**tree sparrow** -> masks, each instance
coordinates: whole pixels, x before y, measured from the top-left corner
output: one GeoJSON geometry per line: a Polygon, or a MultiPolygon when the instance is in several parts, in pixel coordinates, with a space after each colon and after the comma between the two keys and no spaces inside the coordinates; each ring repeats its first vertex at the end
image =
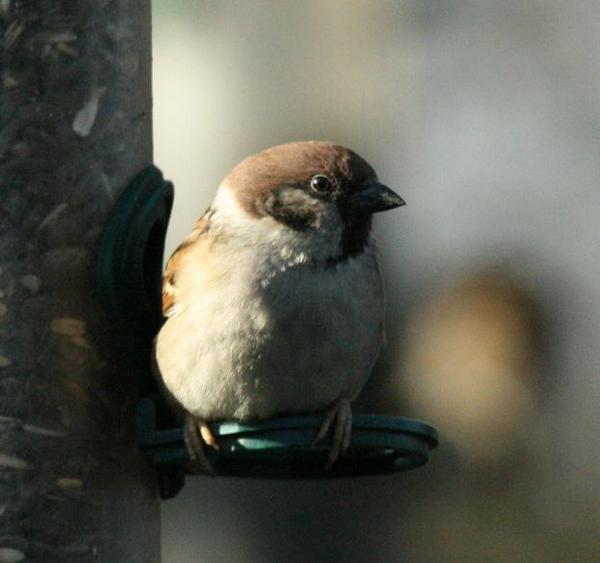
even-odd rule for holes
{"type": "Polygon", "coordinates": [[[371,214],[404,205],[403,199],[379,182],[373,168],[352,150],[332,143],[310,141],[279,145],[242,160],[221,183],[213,203],[169,259],[162,280],[162,308],[167,319],[156,339],[156,360],[166,388],[188,413],[183,430],[191,457],[204,471],[211,471],[202,444],[219,447],[207,423],[219,419],[257,420],[291,413],[327,412],[314,444],[322,440],[333,426],[333,443],[326,467],[330,467],[349,447],[352,424],[350,401],[355,399],[369,375],[380,350],[383,336],[384,304],[382,284],[371,227],[371,214]]]}

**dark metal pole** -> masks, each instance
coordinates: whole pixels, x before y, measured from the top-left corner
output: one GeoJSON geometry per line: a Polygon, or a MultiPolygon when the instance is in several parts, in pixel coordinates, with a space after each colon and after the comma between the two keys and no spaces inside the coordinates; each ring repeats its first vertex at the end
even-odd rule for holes
{"type": "Polygon", "coordinates": [[[0,561],[61,561],[152,562],[160,560],[159,508],[153,472],[134,446],[135,386],[118,354],[114,334],[102,311],[95,290],[96,251],[101,228],[117,197],[135,174],[151,163],[150,0],[0,0],[1,63],[0,110],[0,561]]]}

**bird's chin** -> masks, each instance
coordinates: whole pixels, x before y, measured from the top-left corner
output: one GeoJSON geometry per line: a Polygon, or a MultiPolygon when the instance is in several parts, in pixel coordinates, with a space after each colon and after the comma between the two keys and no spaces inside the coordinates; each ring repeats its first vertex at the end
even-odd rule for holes
{"type": "Polygon", "coordinates": [[[345,225],[343,230],[341,243],[342,253],[339,261],[343,261],[347,259],[358,255],[364,252],[369,245],[371,238],[371,232],[372,216],[369,212],[350,215],[345,217],[345,225]]]}

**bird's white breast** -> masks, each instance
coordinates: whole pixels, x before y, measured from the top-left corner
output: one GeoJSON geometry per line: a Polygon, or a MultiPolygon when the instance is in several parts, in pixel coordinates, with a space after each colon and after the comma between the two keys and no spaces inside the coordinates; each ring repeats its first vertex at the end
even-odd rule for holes
{"type": "MultiPolygon", "coordinates": [[[[265,218],[244,223],[241,219],[235,223],[237,231],[213,247],[212,261],[218,265],[210,271],[184,277],[181,282],[190,285],[178,312],[167,320],[157,339],[157,361],[166,386],[187,410],[208,420],[222,418],[263,418],[283,413],[308,412],[326,408],[340,397],[352,399],[357,395],[369,374],[379,351],[382,338],[383,302],[381,282],[372,244],[361,254],[329,267],[313,260],[315,255],[331,253],[333,244],[339,244],[339,233],[327,233],[320,238],[297,232],[265,218]]],[[[337,229],[336,221],[330,217],[330,229],[337,229]]]]}

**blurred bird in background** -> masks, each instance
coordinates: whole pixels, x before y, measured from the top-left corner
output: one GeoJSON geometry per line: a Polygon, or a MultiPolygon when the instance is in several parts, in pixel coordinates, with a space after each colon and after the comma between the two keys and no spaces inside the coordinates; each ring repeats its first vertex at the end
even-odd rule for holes
{"type": "Polygon", "coordinates": [[[373,168],[357,154],[343,146],[320,142],[298,142],[273,147],[243,161],[222,182],[213,203],[168,261],[163,278],[163,312],[167,319],[157,338],[156,357],[163,380],[170,393],[188,412],[185,427],[186,443],[199,471],[211,472],[202,443],[219,448],[207,422],[222,419],[263,419],[281,414],[326,411],[325,419],[315,440],[317,444],[333,428],[333,443],[327,464],[328,468],[349,448],[352,424],[350,402],[356,398],[371,371],[383,339],[383,290],[371,228],[371,214],[404,205],[403,199],[379,182],[373,168]]]}
{"type": "Polygon", "coordinates": [[[405,392],[418,411],[425,413],[439,424],[464,463],[487,470],[509,464],[512,472],[516,461],[522,467],[524,452],[528,450],[536,407],[537,358],[540,330],[536,305],[526,288],[502,268],[478,271],[464,278],[452,288],[439,292],[428,300],[411,320],[407,350],[405,392]]]}

